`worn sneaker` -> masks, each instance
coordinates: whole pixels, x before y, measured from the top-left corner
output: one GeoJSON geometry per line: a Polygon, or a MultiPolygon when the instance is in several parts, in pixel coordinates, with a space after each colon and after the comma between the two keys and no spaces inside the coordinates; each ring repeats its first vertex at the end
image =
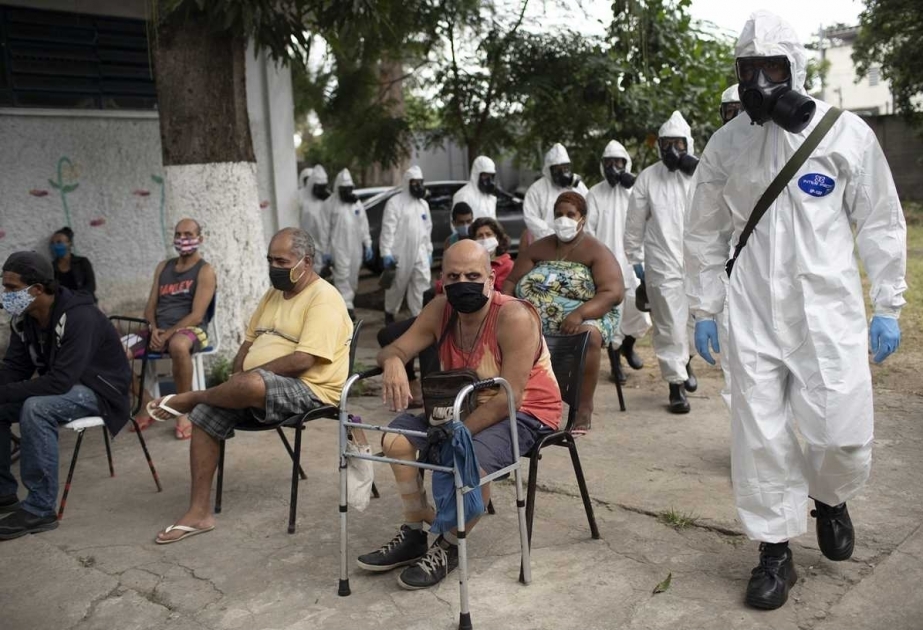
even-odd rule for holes
{"type": "Polygon", "coordinates": [[[58,521],[55,515],[47,516],[43,517],[34,515],[20,508],[0,521],[0,540],[5,540],[14,539],[29,534],[47,531],[58,528],[58,521]]]}
{"type": "Polygon", "coordinates": [[[17,495],[13,494],[9,495],[0,496],[0,513],[12,512],[18,509],[20,505],[17,495]]]}
{"type": "Polygon", "coordinates": [[[402,571],[398,578],[398,584],[403,588],[409,590],[419,590],[434,586],[444,579],[448,574],[458,566],[458,546],[448,543],[441,535],[429,549],[423,558],[413,565],[402,571]]]}
{"type": "Polygon", "coordinates": [[[811,516],[817,519],[816,524],[816,534],[819,547],[825,557],[834,561],[845,561],[851,557],[854,549],[855,537],[854,528],[845,502],[834,507],[815,500],[815,509],[810,512],[811,516]]]}
{"type": "Polygon", "coordinates": [[[359,556],[356,563],[360,568],[374,572],[385,572],[398,567],[410,565],[424,557],[427,552],[428,537],[426,531],[413,529],[406,525],[402,525],[401,529],[394,538],[376,551],[359,556]]]}
{"type": "Polygon", "coordinates": [[[791,550],[787,546],[781,554],[771,552],[769,546],[765,544],[760,544],[760,564],[752,570],[752,575],[747,587],[745,601],[750,607],[766,610],[778,609],[786,603],[790,589],[798,581],[791,550]]]}

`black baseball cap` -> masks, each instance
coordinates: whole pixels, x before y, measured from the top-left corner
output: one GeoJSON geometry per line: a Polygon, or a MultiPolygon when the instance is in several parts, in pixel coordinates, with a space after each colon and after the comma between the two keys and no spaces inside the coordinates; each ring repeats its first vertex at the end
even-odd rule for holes
{"type": "Polygon", "coordinates": [[[40,254],[34,251],[22,251],[11,254],[4,263],[2,268],[2,272],[11,272],[19,274],[23,282],[30,284],[44,284],[54,280],[54,270],[50,261],[40,254]]]}

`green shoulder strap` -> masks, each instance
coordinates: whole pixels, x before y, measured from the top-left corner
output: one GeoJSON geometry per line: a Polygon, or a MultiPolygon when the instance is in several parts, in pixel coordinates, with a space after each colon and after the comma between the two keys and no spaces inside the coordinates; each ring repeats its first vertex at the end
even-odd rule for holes
{"type": "Polygon", "coordinates": [[[811,133],[781,170],[757,202],[739,239],[732,258],[726,263],[726,273],[730,276],[733,266],[759,221],[771,205],[786,187],[790,181],[825,136],[842,113],[840,109],[831,107],[811,133]]]}

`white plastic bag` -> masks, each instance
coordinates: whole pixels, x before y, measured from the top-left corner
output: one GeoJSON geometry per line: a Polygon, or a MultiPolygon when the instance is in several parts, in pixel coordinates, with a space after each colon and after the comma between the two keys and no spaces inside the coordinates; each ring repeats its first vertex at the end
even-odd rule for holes
{"type": "MultiPolygon", "coordinates": [[[[353,458],[347,458],[347,494],[349,506],[361,512],[365,510],[370,502],[372,486],[374,481],[374,466],[372,461],[353,458]]],[[[351,440],[347,442],[346,449],[348,453],[358,453],[371,455],[371,447],[367,444],[357,444],[351,440]]]]}

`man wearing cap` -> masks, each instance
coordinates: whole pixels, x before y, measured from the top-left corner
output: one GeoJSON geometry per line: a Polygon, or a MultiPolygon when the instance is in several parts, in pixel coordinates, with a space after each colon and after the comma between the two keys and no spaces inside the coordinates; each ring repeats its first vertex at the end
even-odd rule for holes
{"type": "Polygon", "coordinates": [[[58,425],[81,417],[101,415],[110,434],[115,435],[128,421],[131,371],[116,329],[95,306],[91,296],[72,292],[57,285],[51,263],[36,252],[18,252],[9,256],[2,268],[2,307],[11,319],[10,341],[0,367],[0,513],[12,513],[0,519],[0,541],[53,529],[58,525],[55,507],[58,489],[58,425]],[[17,498],[18,483],[11,473],[11,424],[19,422],[21,441],[21,479],[29,495],[21,502],[17,498]]]}

